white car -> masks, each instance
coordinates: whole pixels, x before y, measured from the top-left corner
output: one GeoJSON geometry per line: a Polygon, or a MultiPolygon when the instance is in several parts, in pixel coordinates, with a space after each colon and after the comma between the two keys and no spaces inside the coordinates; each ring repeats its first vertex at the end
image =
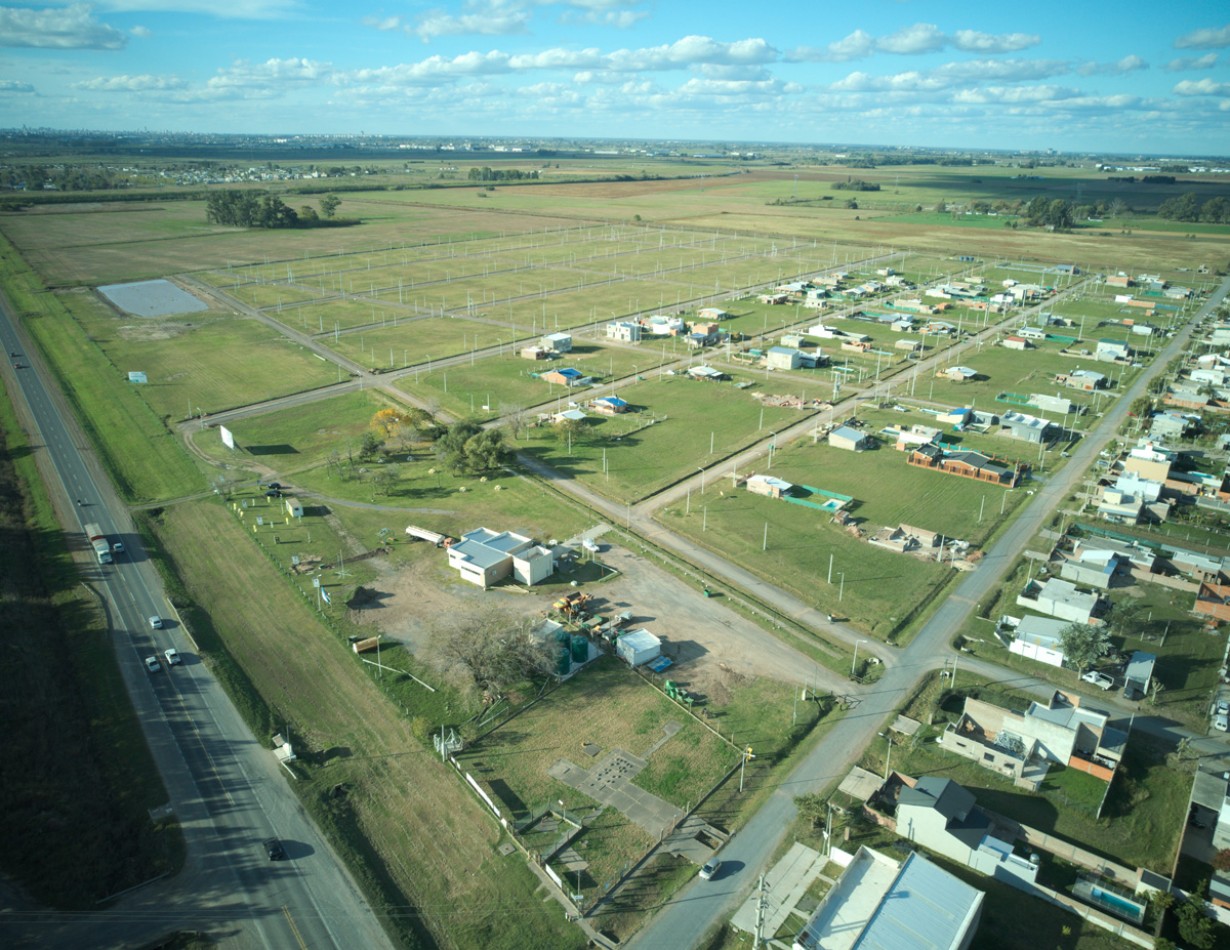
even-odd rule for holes
{"type": "Polygon", "coordinates": [[[1213,725],[1215,729],[1222,732],[1226,732],[1230,727],[1230,718],[1224,713],[1219,713],[1214,716],[1213,725]]]}
{"type": "Polygon", "coordinates": [[[161,670],[161,665],[158,660],[157,656],[149,656],[144,661],[148,671],[151,673],[155,673],[161,670]]]}
{"type": "Polygon", "coordinates": [[[153,615],[148,618],[149,624],[152,629],[159,629],[163,627],[163,619],[158,615],[153,615]]]}
{"type": "Polygon", "coordinates": [[[175,648],[170,648],[164,651],[164,656],[168,666],[179,665],[182,661],[180,656],[175,648]]]}
{"type": "Polygon", "coordinates": [[[1106,674],[1092,670],[1085,673],[1081,676],[1082,681],[1099,687],[1104,690],[1110,689],[1114,683],[1113,678],[1106,674]]]}
{"type": "Polygon", "coordinates": [[[712,858],[702,866],[698,874],[699,878],[703,880],[710,880],[716,876],[721,867],[722,862],[716,858],[712,858]]]}

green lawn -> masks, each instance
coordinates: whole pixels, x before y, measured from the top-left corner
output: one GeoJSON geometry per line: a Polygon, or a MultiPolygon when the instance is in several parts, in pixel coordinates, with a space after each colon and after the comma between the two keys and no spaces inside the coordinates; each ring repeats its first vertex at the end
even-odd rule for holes
{"type": "Polygon", "coordinates": [[[731,382],[709,383],[678,376],[652,376],[619,388],[618,395],[636,410],[620,416],[591,420],[579,434],[572,436],[570,455],[568,440],[549,428],[534,429],[518,444],[522,451],[545,462],[565,476],[580,479],[593,488],[617,500],[630,503],[695,472],[700,464],[712,464],[799,417],[798,410],[764,407],[746,391],[738,389],[731,382]]]}
{"type": "MultiPolygon", "coordinates": [[[[698,493],[661,511],[662,522],[825,610],[845,617],[883,638],[902,628],[933,592],[951,576],[951,567],[877,548],[844,532],[826,513],[750,494],[742,489],[731,492],[727,483],[715,477],[703,497],[698,493]],[[834,571],[829,581],[830,555],[834,571]]],[[[1021,501],[1020,493],[905,465],[905,454],[886,447],[859,454],[801,440],[775,454],[771,474],[784,480],[855,497],[851,512],[868,531],[906,523],[980,544],[1021,501]]]]}

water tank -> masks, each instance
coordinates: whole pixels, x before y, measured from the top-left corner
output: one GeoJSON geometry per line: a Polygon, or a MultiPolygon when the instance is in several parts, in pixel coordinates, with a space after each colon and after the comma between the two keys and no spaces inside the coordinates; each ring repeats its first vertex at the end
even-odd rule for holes
{"type": "Polygon", "coordinates": [[[579,634],[574,634],[571,638],[571,660],[575,663],[584,663],[588,658],[588,652],[589,644],[586,636],[579,634]]]}

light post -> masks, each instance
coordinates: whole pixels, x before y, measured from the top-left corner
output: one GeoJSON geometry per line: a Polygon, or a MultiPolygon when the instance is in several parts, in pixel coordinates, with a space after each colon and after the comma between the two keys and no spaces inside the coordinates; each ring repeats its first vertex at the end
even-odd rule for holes
{"type": "Polygon", "coordinates": [[[887,781],[891,772],[891,751],[893,744],[891,737],[886,732],[879,732],[878,735],[886,739],[887,748],[886,751],[885,780],[887,781]]]}
{"type": "Polygon", "coordinates": [[[857,639],[854,648],[851,671],[851,679],[854,679],[857,662],[858,645],[867,641],[863,639],[857,639]]]}
{"type": "Polygon", "coordinates": [[[839,603],[841,603],[844,592],[844,572],[838,572],[839,576],[839,603]]]}
{"type": "Polygon", "coordinates": [[[703,495],[705,488],[705,470],[703,466],[698,466],[698,470],[701,476],[701,492],[703,495]]]}

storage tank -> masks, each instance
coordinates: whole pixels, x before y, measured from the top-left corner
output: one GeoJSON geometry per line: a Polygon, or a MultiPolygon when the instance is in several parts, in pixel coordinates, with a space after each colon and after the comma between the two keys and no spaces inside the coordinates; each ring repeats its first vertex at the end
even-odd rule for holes
{"type": "Polygon", "coordinates": [[[561,629],[555,632],[555,637],[557,654],[556,667],[556,675],[565,676],[571,671],[571,660],[569,646],[569,635],[565,630],[561,629]]]}
{"type": "Polygon", "coordinates": [[[587,661],[588,657],[589,644],[586,636],[579,634],[574,634],[571,638],[571,659],[573,663],[583,664],[587,661]]]}

